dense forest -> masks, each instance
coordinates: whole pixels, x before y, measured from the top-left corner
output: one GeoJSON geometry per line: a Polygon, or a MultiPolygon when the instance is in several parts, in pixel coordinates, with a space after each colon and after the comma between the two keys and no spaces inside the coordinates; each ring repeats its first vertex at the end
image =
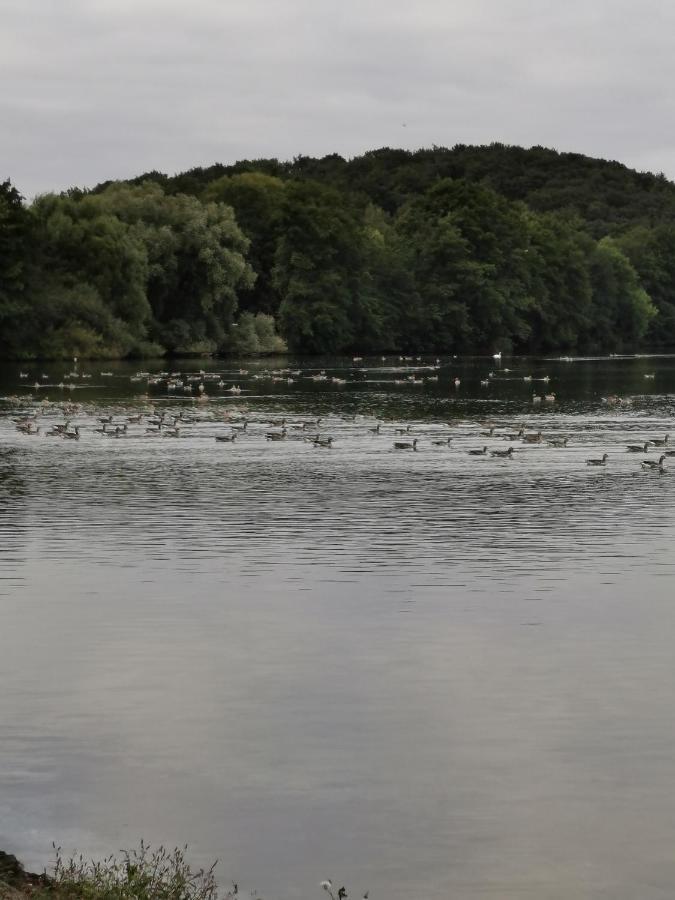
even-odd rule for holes
{"type": "Polygon", "coordinates": [[[172,177],[153,171],[126,182],[107,182],[93,189],[43,195],[27,205],[11,181],[0,184],[0,355],[7,358],[116,357],[168,354],[267,353],[288,349],[300,353],[392,351],[477,352],[562,352],[623,349],[675,344],[675,185],[664,177],[635,172],[620,164],[541,148],[524,149],[496,144],[482,147],[461,146],[415,151],[380,149],[348,161],[336,155],[283,162],[271,158],[195,169],[172,177]]]}

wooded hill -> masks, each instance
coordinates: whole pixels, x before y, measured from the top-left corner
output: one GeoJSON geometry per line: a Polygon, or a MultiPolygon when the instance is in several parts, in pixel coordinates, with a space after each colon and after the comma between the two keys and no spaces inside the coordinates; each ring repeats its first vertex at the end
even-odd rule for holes
{"type": "Polygon", "coordinates": [[[662,176],[638,173],[620,164],[536,147],[528,150],[496,144],[484,147],[459,146],[411,152],[385,148],[348,160],[338,157],[257,160],[194,169],[172,177],[153,171],[127,182],[107,182],[92,190],[42,196],[27,207],[9,181],[0,187],[0,353],[13,356],[118,356],[160,353],[271,352],[285,347],[301,353],[365,352],[385,350],[451,352],[562,352],[623,349],[675,343],[675,185],[662,176]]]}

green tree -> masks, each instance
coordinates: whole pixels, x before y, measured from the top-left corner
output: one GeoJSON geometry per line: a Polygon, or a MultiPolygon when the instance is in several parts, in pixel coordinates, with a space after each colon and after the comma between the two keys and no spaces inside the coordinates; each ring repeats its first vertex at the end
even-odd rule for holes
{"type": "Polygon", "coordinates": [[[288,182],[283,211],[283,231],[277,247],[272,282],[282,298],[279,315],[282,332],[292,350],[305,353],[340,352],[362,344],[360,338],[372,329],[377,330],[371,296],[364,283],[364,237],[361,223],[339,193],[310,182],[288,182]]]}
{"type": "Polygon", "coordinates": [[[26,270],[27,266],[30,221],[18,191],[8,180],[0,184],[0,355],[11,355],[20,351],[23,343],[22,336],[30,326],[27,317],[29,309],[25,291],[26,270]]]}
{"type": "Polygon", "coordinates": [[[130,227],[146,249],[148,264],[147,296],[153,316],[152,335],[173,352],[213,352],[225,341],[238,307],[237,290],[251,288],[255,276],[245,257],[249,243],[238,226],[231,207],[215,202],[202,203],[197,198],[184,195],[168,196],[156,182],[136,186],[124,184],[109,186],[99,197],[105,208],[130,227]]]}
{"type": "Polygon", "coordinates": [[[654,345],[671,346],[675,337],[675,226],[669,223],[662,223],[653,228],[642,225],[638,225],[616,238],[616,242],[636,270],[642,284],[652,300],[659,316],[653,316],[647,336],[649,343],[654,345]]]}
{"type": "Polygon", "coordinates": [[[594,320],[592,338],[596,347],[607,347],[609,343],[618,348],[635,346],[645,335],[651,321],[657,313],[648,294],[641,285],[637,274],[630,262],[611,238],[605,237],[598,243],[591,261],[591,276],[593,291],[594,320]]]}
{"type": "Polygon", "coordinates": [[[519,208],[507,202],[485,187],[445,179],[438,183],[422,197],[402,209],[396,224],[415,249],[414,265],[418,289],[426,309],[427,328],[435,346],[458,349],[470,347],[486,350],[498,346],[523,345],[531,332],[528,315],[533,301],[528,291],[527,255],[529,240],[525,217],[519,208]]]}
{"type": "Polygon", "coordinates": [[[272,275],[277,245],[282,232],[285,184],[281,179],[261,172],[244,172],[220,178],[208,185],[201,198],[209,202],[223,203],[232,207],[239,225],[250,242],[247,258],[252,268],[258,275],[252,287],[242,288],[239,293],[239,308],[246,311],[277,314],[281,299],[273,283],[272,275]]]}

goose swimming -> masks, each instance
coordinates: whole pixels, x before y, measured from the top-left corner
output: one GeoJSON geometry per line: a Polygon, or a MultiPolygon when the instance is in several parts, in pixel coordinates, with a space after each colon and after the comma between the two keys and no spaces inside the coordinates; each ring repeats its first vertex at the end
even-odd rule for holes
{"type": "Polygon", "coordinates": [[[238,433],[236,431],[228,435],[217,435],[214,439],[218,442],[223,442],[234,443],[237,437],[238,433]]]}
{"type": "Polygon", "coordinates": [[[546,441],[550,446],[558,448],[563,448],[567,447],[568,443],[568,438],[551,438],[546,441]]]}
{"type": "Polygon", "coordinates": [[[669,442],[669,434],[666,434],[663,439],[651,439],[650,443],[656,446],[667,446],[669,442]]]}
{"type": "Polygon", "coordinates": [[[513,447],[511,447],[506,450],[494,450],[490,452],[490,456],[498,458],[512,458],[514,451],[513,447]]]}
{"type": "Polygon", "coordinates": [[[415,439],[411,442],[404,442],[398,441],[394,442],[394,449],[401,450],[410,450],[417,451],[417,439],[415,439]]]}
{"type": "Polygon", "coordinates": [[[434,440],[432,441],[432,445],[439,446],[447,446],[451,445],[452,437],[448,437],[447,439],[434,440]]]}
{"type": "Polygon", "coordinates": [[[649,452],[650,446],[650,442],[646,442],[642,445],[627,445],[627,452],[638,453],[644,453],[649,452]]]}
{"type": "Polygon", "coordinates": [[[601,459],[587,459],[585,463],[589,466],[605,466],[609,456],[606,452],[601,459]]]}
{"type": "Polygon", "coordinates": [[[658,462],[653,460],[643,460],[641,463],[642,468],[648,470],[654,470],[665,471],[664,462],[666,458],[665,454],[660,456],[658,462]]]}
{"type": "Polygon", "coordinates": [[[481,449],[474,449],[467,451],[469,455],[479,456],[483,456],[487,455],[489,447],[485,446],[481,449]]]}

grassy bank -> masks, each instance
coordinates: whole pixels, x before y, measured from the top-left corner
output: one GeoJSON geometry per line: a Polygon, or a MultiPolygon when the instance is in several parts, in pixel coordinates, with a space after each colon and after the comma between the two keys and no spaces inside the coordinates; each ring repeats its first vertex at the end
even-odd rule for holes
{"type": "MultiPolygon", "coordinates": [[[[0,851],[0,900],[24,900],[27,896],[35,900],[133,900],[217,900],[218,891],[214,875],[214,866],[207,870],[192,870],[185,858],[186,847],[169,851],[162,847],[154,850],[141,842],[139,848],[110,856],[99,862],[87,860],[80,856],[63,857],[60,848],[54,847],[54,860],[49,872],[38,874],[28,872],[14,856],[0,851]]],[[[235,885],[221,896],[224,900],[235,900],[239,887],[235,885]]]]}
{"type": "MultiPolygon", "coordinates": [[[[39,874],[27,872],[15,856],[0,850],[0,900],[122,900],[222,900],[243,900],[243,896],[252,900],[263,900],[254,892],[246,892],[241,896],[238,884],[234,883],[227,889],[219,892],[214,872],[216,863],[208,869],[193,870],[186,859],[187,846],[170,850],[160,846],[155,850],[142,842],[138,848],[109,856],[100,862],[88,860],[81,856],[64,857],[59,847],[54,846],[54,861],[49,871],[39,874]]],[[[331,900],[348,900],[349,895],[344,887],[336,887],[328,880],[320,882],[317,892],[331,900]]],[[[367,891],[359,897],[369,900],[367,891]]]]}

